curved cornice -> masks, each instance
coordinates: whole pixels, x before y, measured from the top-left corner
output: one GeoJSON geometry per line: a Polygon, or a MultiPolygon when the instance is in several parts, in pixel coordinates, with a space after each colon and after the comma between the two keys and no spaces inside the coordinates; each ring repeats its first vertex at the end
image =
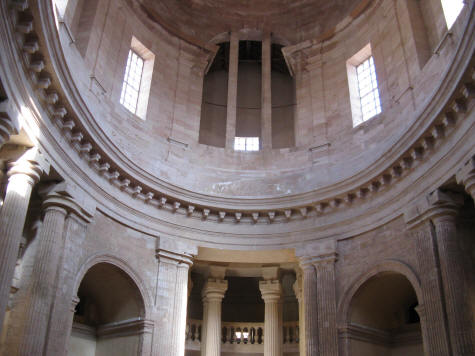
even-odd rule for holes
{"type": "MultiPolygon", "coordinates": [[[[179,226],[177,220],[185,217],[194,218],[193,226],[203,224],[202,220],[226,223],[240,222],[242,232],[248,231],[243,225],[260,223],[295,222],[301,226],[301,220],[311,216],[317,217],[335,214],[337,217],[345,208],[358,203],[364,204],[371,200],[376,200],[390,187],[395,187],[408,175],[415,171],[418,166],[427,164],[431,157],[460,125],[466,117],[465,111],[473,98],[473,72],[472,57],[475,45],[473,7],[471,3],[462,38],[458,46],[452,64],[444,74],[439,86],[428,98],[413,125],[406,129],[395,144],[367,169],[350,178],[314,192],[268,199],[230,199],[207,196],[176,187],[147,174],[127,159],[108,147],[109,143],[101,136],[96,124],[75,86],[63,54],[56,25],[51,1],[39,1],[36,7],[28,8],[28,1],[10,1],[12,13],[11,22],[17,36],[25,66],[29,71],[39,100],[44,105],[55,128],[38,122],[45,140],[56,141],[56,147],[68,143],[96,174],[127,194],[128,198],[124,200],[126,205],[143,204],[146,211],[155,210],[161,219],[169,220],[170,226],[179,226]],[[60,131],[63,137],[58,137],[60,131]]],[[[469,124],[465,123],[465,129],[473,127],[473,114],[469,124]]],[[[63,147],[63,155],[67,156],[71,150],[63,147]]],[[[284,233],[287,237],[293,229],[285,229],[284,233]]],[[[73,171],[81,172],[82,168],[74,167],[73,171]]],[[[105,194],[106,188],[97,189],[105,194]]],[[[7,14],[6,5],[1,8],[7,14]]],[[[300,229],[305,230],[305,223],[300,229]]]]}

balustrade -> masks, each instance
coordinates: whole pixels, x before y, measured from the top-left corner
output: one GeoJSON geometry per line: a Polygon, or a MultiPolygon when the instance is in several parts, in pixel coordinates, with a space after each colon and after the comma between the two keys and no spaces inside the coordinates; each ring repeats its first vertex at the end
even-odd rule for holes
{"type": "MultiPolygon", "coordinates": [[[[265,341],[265,336],[264,323],[222,322],[221,337],[222,350],[226,350],[227,346],[231,348],[238,347],[262,347],[265,341]]],[[[193,350],[199,350],[201,345],[202,327],[202,321],[189,319],[186,326],[186,349],[193,350]]],[[[292,350],[294,346],[298,347],[300,338],[298,321],[293,322],[284,322],[282,329],[284,352],[292,350]]]]}

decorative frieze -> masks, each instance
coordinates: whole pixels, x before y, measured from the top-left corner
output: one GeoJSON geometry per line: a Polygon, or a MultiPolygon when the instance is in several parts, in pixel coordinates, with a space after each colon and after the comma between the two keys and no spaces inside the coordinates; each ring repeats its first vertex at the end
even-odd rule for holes
{"type": "MultiPolygon", "coordinates": [[[[218,222],[230,222],[223,215],[243,216],[234,220],[243,223],[257,223],[254,214],[268,215],[268,222],[290,222],[302,219],[301,209],[307,209],[307,216],[329,214],[338,209],[351,207],[355,199],[370,199],[384,188],[396,183],[418,165],[426,160],[428,154],[440,146],[439,142],[447,137],[459,121],[464,117],[469,106],[469,101],[473,99],[473,74],[466,77],[472,81],[461,81],[459,88],[453,92],[445,107],[427,128],[391,162],[381,171],[375,172],[372,177],[345,192],[340,192],[338,197],[328,197],[311,202],[304,206],[299,205],[279,207],[278,212],[271,216],[267,211],[258,209],[237,211],[225,209],[218,206],[197,205],[196,210],[202,214],[189,214],[186,209],[166,209],[171,213],[175,212],[187,217],[218,222]],[[244,218],[247,214],[251,214],[252,219],[244,218]],[[368,194],[359,194],[363,189],[368,194]],[[347,204],[339,204],[343,200],[347,204]]],[[[144,200],[141,194],[135,194],[135,190],[123,189],[129,186],[138,187],[157,196],[166,196],[172,207],[178,202],[182,205],[190,205],[185,199],[171,196],[148,186],[122,169],[115,172],[110,172],[111,167],[117,167],[112,160],[90,137],[81,125],[73,124],[78,121],[73,112],[67,113],[62,104],[67,101],[60,89],[52,87],[54,73],[48,72],[48,68],[45,64],[48,60],[48,53],[39,40],[34,26],[30,26],[37,12],[30,11],[27,1],[8,0],[13,13],[12,20],[13,29],[21,39],[22,47],[28,67],[32,70],[33,82],[37,87],[47,89],[41,96],[47,108],[61,131],[66,130],[65,137],[87,162],[93,159],[92,169],[105,178],[113,176],[109,181],[134,198],[144,200]],[[32,57],[31,54],[41,53],[41,60],[32,57]],[[58,120],[57,109],[64,110],[58,120]],[[28,23],[16,21],[20,19],[28,18],[28,23]],[[120,184],[115,184],[121,176],[120,184]],[[101,152],[99,158],[96,152],[101,152]]],[[[312,41],[306,41],[298,45],[285,47],[283,53],[293,75],[305,67],[309,70],[314,70],[323,64],[318,53],[316,43],[312,41]]],[[[227,140],[226,147],[232,147],[235,127],[236,107],[235,103],[237,82],[238,34],[233,32],[231,36],[230,75],[228,82],[228,101],[227,140]]],[[[201,57],[189,63],[197,63],[201,70],[207,63],[201,57]]],[[[207,49],[211,53],[216,50],[215,46],[207,49]]],[[[38,6],[51,6],[40,3],[38,6]]],[[[474,71],[471,66],[467,71],[474,71]]],[[[158,203],[157,207],[163,207],[158,203]]]]}

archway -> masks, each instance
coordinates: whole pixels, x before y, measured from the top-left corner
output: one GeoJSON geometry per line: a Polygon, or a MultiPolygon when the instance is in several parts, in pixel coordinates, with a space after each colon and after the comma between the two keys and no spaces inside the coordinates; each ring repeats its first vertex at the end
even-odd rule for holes
{"type": "Polygon", "coordinates": [[[108,263],[98,263],[91,267],[83,277],[77,292],[79,302],[76,307],[69,347],[68,356],[104,356],[139,355],[142,349],[145,311],[144,301],[139,289],[130,276],[118,267],[108,263]]]}
{"type": "Polygon", "coordinates": [[[416,311],[418,304],[417,294],[410,282],[404,275],[394,272],[381,272],[374,275],[363,283],[352,297],[349,307],[347,323],[348,350],[350,356],[360,356],[387,355],[400,356],[405,355],[418,356],[424,354],[419,316],[416,311]]]}

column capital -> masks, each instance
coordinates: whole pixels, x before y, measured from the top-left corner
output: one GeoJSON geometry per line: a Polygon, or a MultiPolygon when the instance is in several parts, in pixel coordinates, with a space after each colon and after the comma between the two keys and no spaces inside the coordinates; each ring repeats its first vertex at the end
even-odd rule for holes
{"type": "Polygon", "coordinates": [[[444,192],[438,189],[416,201],[415,203],[404,212],[404,218],[408,228],[411,229],[416,227],[428,220],[437,221],[438,219],[453,218],[458,212],[459,208],[463,203],[463,196],[449,192],[444,192]]]}
{"type": "Polygon", "coordinates": [[[336,252],[332,252],[328,253],[322,254],[318,256],[304,256],[300,257],[300,266],[303,271],[314,268],[318,270],[332,264],[336,262],[338,256],[336,252]]]}
{"type": "Polygon", "coordinates": [[[204,301],[221,301],[224,297],[225,293],[228,288],[228,281],[226,280],[217,279],[209,278],[206,282],[203,288],[202,293],[202,297],[204,301]]]}
{"type": "Polygon", "coordinates": [[[65,210],[68,214],[72,214],[76,216],[87,223],[91,222],[95,213],[95,205],[91,199],[87,197],[85,193],[79,190],[79,188],[65,182],[55,184],[45,185],[39,188],[39,193],[43,198],[43,202],[42,207],[45,211],[52,208],[60,208],[65,210]]]}
{"type": "Polygon", "coordinates": [[[187,254],[181,254],[174,252],[158,248],[157,250],[156,248],[156,256],[157,260],[161,263],[166,263],[188,268],[193,264],[193,260],[191,255],[187,254]]]}
{"type": "Polygon", "coordinates": [[[34,147],[25,152],[17,161],[9,163],[9,167],[8,174],[10,180],[19,175],[27,176],[27,177],[31,178],[31,184],[33,185],[37,183],[43,173],[49,173],[50,166],[46,159],[39,151],[36,147],[34,147]]]}
{"type": "Polygon", "coordinates": [[[467,192],[471,195],[474,200],[475,198],[475,156],[472,156],[458,171],[456,174],[456,179],[458,184],[464,185],[467,192]]]}
{"type": "Polygon", "coordinates": [[[259,288],[260,290],[265,303],[275,301],[275,302],[279,301],[280,297],[281,297],[282,289],[280,281],[276,280],[267,280],[263,281],[259,281],[259,288]]]}

